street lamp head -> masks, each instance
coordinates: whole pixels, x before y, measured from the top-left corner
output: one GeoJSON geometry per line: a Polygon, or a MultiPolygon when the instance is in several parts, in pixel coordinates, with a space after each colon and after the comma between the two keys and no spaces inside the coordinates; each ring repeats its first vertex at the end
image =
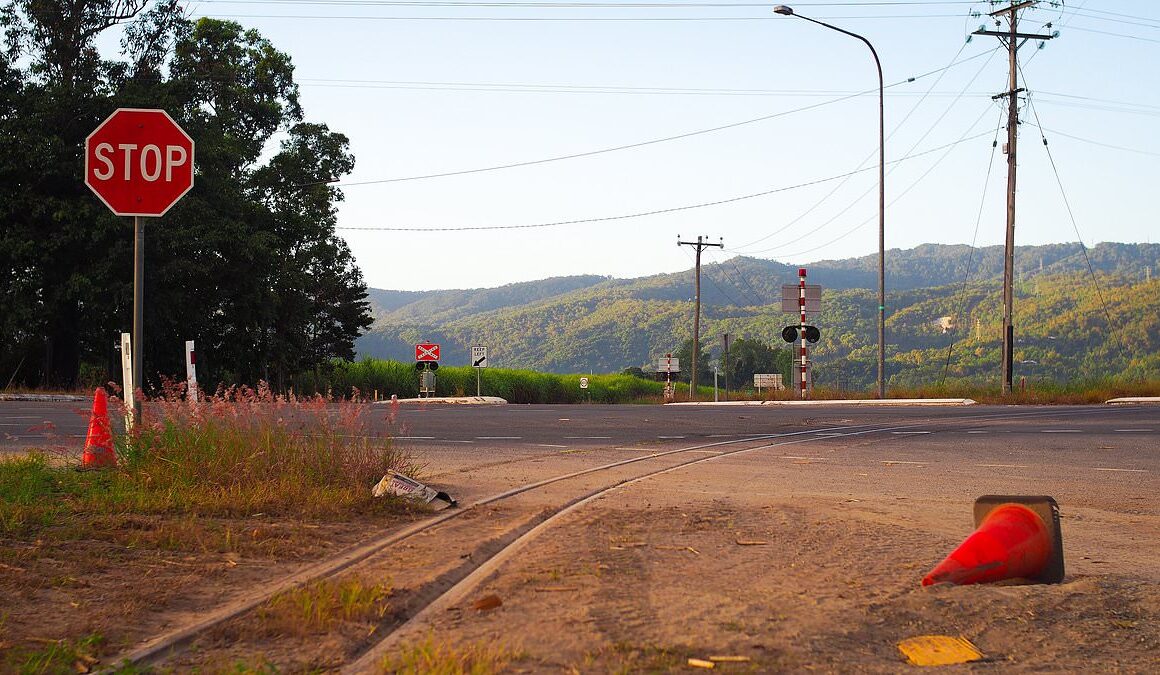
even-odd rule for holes
{"type": "Polygon", "coordinates": [[[778,14],[782,15],[791,16],[795,14],[792,8],[784,5],[778,5],[773,8],[773,11],[778,14]]]}

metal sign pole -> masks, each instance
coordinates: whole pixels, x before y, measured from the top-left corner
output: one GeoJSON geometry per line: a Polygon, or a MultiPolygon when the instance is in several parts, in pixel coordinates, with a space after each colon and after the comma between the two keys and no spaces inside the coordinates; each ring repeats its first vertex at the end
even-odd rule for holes
{"type": "Polygon", "coordinates": [[[477,380],[477,397],[481,397],[481,368],[478,366],[476,366],[477,380]]]}
{"type": "Polygon", "coordinates": [[[134,216],[134,233],[135,237],[134,252],[134,283],[132,353],[133,418],[135,423],[141,420],[142,401],[138,393],[143,391],[143,372],[144,368],[143,353],[144,338],[143,334],[144,258],[144,236],[145,222],[141,216],[134,216]]]}

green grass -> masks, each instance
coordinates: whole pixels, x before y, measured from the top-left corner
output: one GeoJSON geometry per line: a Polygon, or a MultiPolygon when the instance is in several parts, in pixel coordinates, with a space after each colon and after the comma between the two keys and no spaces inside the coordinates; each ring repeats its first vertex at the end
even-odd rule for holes
{"type": "Polygon", "coordinates": [[[33,454],[0,461],[0,535],[27,536],[55,526],[67,526],[73,516],[117,516],[127,513],[234,517],[261,512],[271,516],[325,517],[384,508],[390,503],[372,498],[369,490],[389,468],[413,475],[420,469],[411,458],[394,448],[389,438],[373,431],[368,406],[356,400],[333,401],[320,397],[297,399],[274,396],[268,390],[242,388],[223,391],[195,407],[172,395],[150,404],[147,419],[131,434],[116,435],[114,442],[119,462],[114,469],[78,472],[75,467],[53,465],[45,455],[33,454]]]}
{"type": "Polygon", "coordinates": [[[35,647],[24,645],[13,647],[6,651],[0,665],[20,675],[44,675],[87,672],[99,663],[96,657],[105,642],[105,638],[95,633],[76,640],[43,640],[41,646],[35,647]]]}
{"type": "Polygon", "coordinates": [[[340,622],[355,622],[376,621],[384,615],[388,608],[387,600],[391,589],[384,584],[369,584],[357,578],[323,580],[285,592],[271,599],[258,609],[256,616],[262,635],[286,635],[302,637],[315,633],[324,633],[340,622]]]}
{"type": "MultiPolygon", "coordinates": [[[[487,368],[480,371],[481,393],[487,396],[497,396],[515,404],[580,403],[617,403],[660,402],[663,392],[663,383],[620,374],[589,374],[589,387],[585,390],[580,388],[580,374],[563,375],[525,370],[487,368]]],[[[344,396],[356,391],[367,397],[389,398],[393,394],[401,398],[418,397],[418,376],[412,364],[368,358],[357,361],[333,361],[325,372],[302,374],[296,380],[301,391],[325,391],[344,396]]],[[[438,396],[474,396],[476,392],[476,369],[468,366],[438,368],[436,388],[438,396]]]]}

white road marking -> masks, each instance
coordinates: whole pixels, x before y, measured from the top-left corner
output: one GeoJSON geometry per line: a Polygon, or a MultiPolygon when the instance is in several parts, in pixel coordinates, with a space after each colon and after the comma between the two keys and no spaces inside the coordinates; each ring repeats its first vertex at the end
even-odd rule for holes
{"type": "Polygon", "coordinates": [[[1029,468],[1029,465],[997,464],[976,464],[975,466],[979,467],[992,468],[1029,468]]]}
{"type": "Polygon", "coordinates": [[[782,459],[797,460],[822,461],[826,461],[827,458],[816,457],[798,456],[781,456],[782,459]]]}
{"type": "Polygon", "coordinates": [[[883,464],[890,465],[898,464],[903,465],[925,465],[925,462],[912,461],[892,460],[881,460],[883,464]]]}
{"type": "Polygon", "coordinates": [[[571,419],[569,418],[558,418],[558,421],[571,421],[571,419]]]}
{"type": "Polygon", "coordinates": [[[969,430],[965,433],[972,434],[984,434],[989,433],[988,431],[984,430],[969,430]]]}
{"type": "Polygon", "coordinates": [[[1133,469],[1111,468],[1101,468],[1097,467],[1092,469],[1096,471],[1117,472],[1149,473],[1149,470],[1133,469]]]}
{"type": "Polygon", "coordinates": [[[930,434],[934,432],[929,431],[893,431],[892,434],[897,435],[915,435],[930,434]]]}
{"type": "Polygon", "coordinates": [[[735,436],[735,434],[712,434],[714,435],[709,435],[708,438],[725,438],[735,436]]]}
{"type": "Polygon", "coordinates": [[[570,446],[565,445],[543,444],[537,444],[537,447],[556,448],[567,448],[570,446]]]}
{"type": "Polygon", "coordinates": [[[702,454],[719,455],[723,454],[723,451],[707,450],[692,450],[688,452],[702,454]]]}
{"type": "Polygon", "coordinates": [[[1148,433],[1154,431],[1151,429],[1115,429],[1112,431],[1119,433],[1148,433]]]}
{"type": "Polygon", "coordinates": [[[684,436],[668,436],[663,435],[656,437],[659,439],[683,439],[686,437],[684,436]]]}
{"type": "Polygon", "coordinates": [[[1044,433],[1082,433],[1082,430],[1076,429],[1044,429],[1039,432],[1044,433]]]}
{"type": "Polygon", "coordinates": [[[434,440],[436,437],[422,436],[397,436],[395,440],[434,440]]]}
{"type": "Polygon", "coordinates": [[[455,443],[470,444],[475,442],[472,440],[444,440],[439,442],[448,443],[455,443]]]}
{"type": "Polygon", "coordinates": [[[567,440],[609,440],[613,437],[603,436],[565,436],[564,438],[567,440]]]}
{"type": "Polygon", "coordinates": [[[847,434],[830,432],[828,433],[815,433],[815,437],[820,438],[824,438],[839,437],[844,436],[847,434]]]}
{"type": "Polygon", "coordinates": [[[478,440],[521,440],[523,437],[507,436],[483,436],[479,437],[474,437],[478,440]]]}

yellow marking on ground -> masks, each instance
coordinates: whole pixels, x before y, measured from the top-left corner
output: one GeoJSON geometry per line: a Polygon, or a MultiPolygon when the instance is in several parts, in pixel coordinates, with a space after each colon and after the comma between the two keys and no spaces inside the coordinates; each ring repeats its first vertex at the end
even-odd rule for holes
{"type": "Polygon", "coordinates": [[[983,655],[973,644],[964,638],[958,637],[935,635],[928,635],[909,638],[898,643],[898,648],[912,665],[931,666],[961,664],[982,659],[983,655]]]}

